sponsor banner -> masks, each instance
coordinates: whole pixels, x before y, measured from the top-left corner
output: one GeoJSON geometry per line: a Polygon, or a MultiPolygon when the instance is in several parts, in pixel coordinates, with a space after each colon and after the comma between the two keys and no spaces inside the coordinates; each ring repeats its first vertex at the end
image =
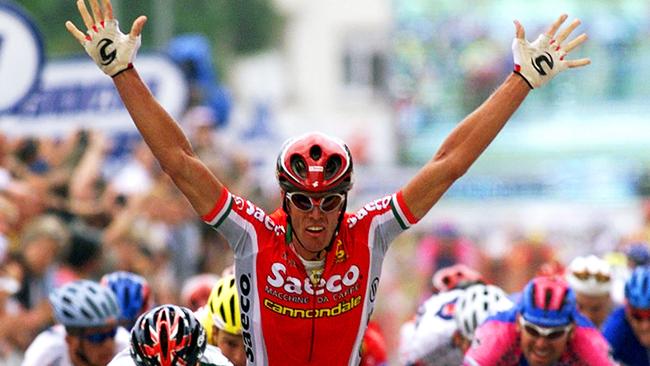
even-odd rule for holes
{"type": "Polygon", "coordinates": [[[0,113],[8,110],[23,101],[26,96],[36,88],[39,76],[44,62],[42,38],[36,26],[27,14],[19,7],[10,3],[0,2],[0,86],[0,113]]]}
{"type": "MultiPolygon", "coordinates": [[[[131,118],[123,105],[111,78],[102,73],[90,58],[76,58],[49,62],[44,67],[38,88],[30,94],[19,104],[8,111],[0,112],[0,130],[7,135],[59,135],[81,128],[96,129],[114,132],[135,130],[131,118]]],[[[172,61],[162,54],[140,54],[135,62],[138,72],[162,106],[173,116],[178,118],[185,109],[189,95],[188,85],[181,71],[172,61]]]]}

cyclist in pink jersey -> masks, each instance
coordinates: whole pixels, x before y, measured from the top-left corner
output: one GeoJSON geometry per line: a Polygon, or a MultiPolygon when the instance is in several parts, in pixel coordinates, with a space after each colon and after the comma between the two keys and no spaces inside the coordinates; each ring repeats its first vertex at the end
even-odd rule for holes
{"type": "Polygon", "coordinates": [[[587,366],[596,365],[603,366],[616,364],[609,358],[609,345],[597,328],[577,310],[574,292],[561,276],[541,276],[533,279],[525,287],[519,303],[513,309],[491,316],[475,331],[472,345],[466,353],[463,366],[567,366],[576,365],[587,366]]]}
{"type": "Polygon", "coordinates": [[[283,195],[283,206],[269,215],[244,198],[232,195],[197,157],[182,130],[155,99],[139,76],[132,64],[141,42],[140,33],[146,21],[144,15],[136,19],[128,36],[120,32],[109,1],[90,0],[90,12],[82,0],[76,2],[88,32],[83,33],[71,22],[65,23],[68,30],[82,45],[101,70],[110,76],[141,134],[162,167],[205,221],[226,237],[235,254],[237,284],[240,296],[241,319],[248,364],[265,365],[311,364],[316,365],[356,365],[365,328],[373,310],[383,258],[391,241],[428,212],[455,180],[462,176],[494,138],[533,88],[540,87],[564,69],[588,65],[589,59],[565,60],[565,55],[586,40],[585,34],[565,43],[570,34],[580,23],[576,20],[556,35],[567,16],[563,15],[532,44],[525,40],[523,27],[516,21],[516,37],[513,43],[514,71],[488,100],[460,123],[442,145],[432,160],[398,192],[370,202],[354,213],[346,212],[347,194],[352,185],[352,161],[349,150],[343,142],[319,133],[312,133],[287,141],[277,159],[277,175],[283,195]]]}

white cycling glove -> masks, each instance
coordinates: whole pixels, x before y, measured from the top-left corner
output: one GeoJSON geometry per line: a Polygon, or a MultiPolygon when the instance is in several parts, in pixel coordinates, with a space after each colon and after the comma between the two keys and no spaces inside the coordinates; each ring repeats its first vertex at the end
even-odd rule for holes
{"type": "Polygon", "coordinates": [[[541,34],[534,42],[530,43],[526,40],[515,37],[512,44],[512,48],[514,61],[514,72],[520,75],[528,84],[532,89],[541,87],[560,72],[567,69],[568,65],[564,58],[566,52],[553,40],[547,34],[541,34]]]}
{"type": "Polygon", "coordinates": [[[132,63],[141,44],[141,35],[134,37],[130,34],[125,34],[120,31],[117,19],[112,19],[97,23],[90,29],[87,32],[83,45],[86,51],[104,73],[112,77],[132,67],[132,63]]]}

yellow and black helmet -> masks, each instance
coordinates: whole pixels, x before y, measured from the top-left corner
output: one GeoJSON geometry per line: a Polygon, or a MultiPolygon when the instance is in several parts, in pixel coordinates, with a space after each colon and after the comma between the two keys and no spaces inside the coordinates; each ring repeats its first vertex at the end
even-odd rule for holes
{"type": "Polygon", "coordinates": [[[238,294],[235,277],[234,275],[229,275],[220,279],[213,288],[207,303],[207,315],[204,324],[206,328],[210,328],[210,334],[212,326],[208,327],[206,323],[214,324],[217,328],[231,334],[241,334],[242,330],[240,315],[238,294]]]}

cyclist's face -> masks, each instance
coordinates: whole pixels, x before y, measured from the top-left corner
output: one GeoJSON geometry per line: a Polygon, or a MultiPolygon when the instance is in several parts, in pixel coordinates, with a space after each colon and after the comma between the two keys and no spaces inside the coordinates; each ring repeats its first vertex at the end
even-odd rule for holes
{"type": "Polygon", "coordinates": [[[336,229],[343,201],[339,200],[335,206],[329,201],[338,199],[335,197],[308,195],[311,199],[310,203],[311,207],[306,210],[308,201],[301,200],[294,203],[295,199],[287,199],[287,205],[294,232],[298,237],[302,245],[310,251],[305,251],[300,244],[294,242],[296,250],[304,259],[312,259],[316,253],[324,249],[329,243],[336,229]],[[295,204],[303,204],[299,207],[295,204]]]}
{"type": "Polygon", "coordinates": [[[116,351],[114,327],[96,327],[96,328],[87,328],[83,334],[66,336],[70,358],[72,362],[75,366],[101,365],[107,365],[115,355],[116,351]]]}
{"type": "Polygon", "coordinates": [[[562,336],[555,338],[544,337],[538,334],[532,334],[520,324],[516,324],[521,336],[521,348],[525,358],[530,366],[549,366],[555,364],[556,361],[560,359],[561,355],[565,352],[571,332],[565,332],[562,336]]]}
{"type": "Polygon", "coordinates": [[[576,292],[576,300],[579,311],[587,317],[598,327],[602,324],[609,313],[611,308],[611,303],[609,294],[597,296],[581,294],[576,292]]]}
{"type": "Polygon", "coordinates": [[[645,347],[650,347],[650,317],[647,317],[647,314],[643,314],[643,312],[640,312],[642,316],[634,314],[636,313],[632,310],[628,307],[626,307],[626,316],[630,325],[632,328],[635,335],[639,342],[645,347]]]}
{"type": "Polygon", "coordinates": [[[225,357],[229,359],[233,364],[235,366],[246,366],[246,357],[244,345],[242,336],[228,333],[224,331],[219,331],[217,328],[216,337],[216,346],[220,348],[225,357]]]}

